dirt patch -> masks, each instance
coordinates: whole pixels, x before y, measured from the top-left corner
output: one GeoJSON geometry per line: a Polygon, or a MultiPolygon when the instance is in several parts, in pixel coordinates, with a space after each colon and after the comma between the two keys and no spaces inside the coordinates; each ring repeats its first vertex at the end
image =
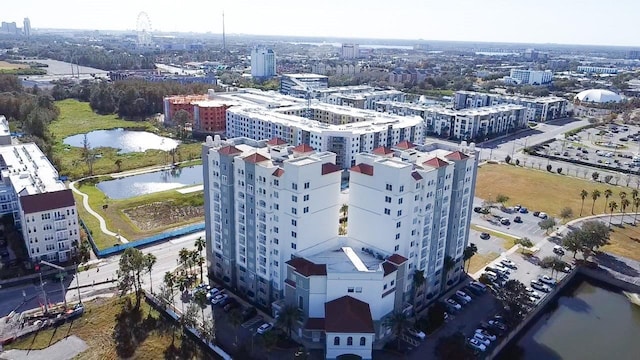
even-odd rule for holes
{"type": "Polygon", "coordinates": [[[196,219],[204,217],[204,210],[203,206],[176,205],[171,201],[165,202],[158,202],[139,206],[134,208],[124,209],[123,212],[133,223],[137,227],[142,231],[146,231],[181,223],[190,222],[196,219]]]}

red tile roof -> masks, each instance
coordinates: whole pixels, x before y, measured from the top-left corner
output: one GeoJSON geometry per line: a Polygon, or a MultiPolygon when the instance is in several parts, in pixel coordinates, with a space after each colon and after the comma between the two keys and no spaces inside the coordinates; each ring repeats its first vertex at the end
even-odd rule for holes
{"type": "Polygon", "coordinates": [[[75,202],[71,189],[66,189],[59,191],[42,193],[40,194],[28,195],[19,197],[21,205],[21,207],[25,214],[35,213],[54,210],[55,209],[74,206],[75,202]]]}
{"type": "Polygon", "coordinates": [[[273,145],[271,146],[278,145],[282,145],[287,144],[287,142],[277,137],[275,137],[271,139],[267,142],[267,145],[273,145]]]}
{"type": "Polygon", "coordinates": [[[304,328],[307,330],[324,330],[325,328],[325,319],[323,318],[308,318],[306,323],[305,324],[304,328]]]}
{"type": "Polygon", "coordinates": [[[361,163],[359,164],[354,166],[349,170],[356,172],[364,174],[371,176],[373,176],[374,172],[374,167],[368,164],[361,163]]]}
{"type": "Polygon", "coordinates": [[[393,150],[389,148],[382,146],[375,148],[372,152],[373,154],[380,155],[384,155],[393,154],[393,150]]]}
{"type": "Polygon", "coordinates": [[[293,152],[302,153],[314,152],[315,150],[310,145],[306,144],[302,144],[292,149],[293,152]]]}
{"type": "Polygon", "coordinates": [[[469,156],[459,151],[455,151],[445,156],[446,159],[453,160],[463,160],[468,158],[469,156]]]}
{"type": "Polygon", "coordinates": [[[251,163],[258,163],[268,160],[270,159],[256,152],[243,158],[244,161],[251,163]]]}
{"type": "Polygon", "coordinates": [[[231,145],[230,146],[226,146],[219,149],[218,152],[219,153],[225,155],[231,155],[239,153],[243,152],[242,151],[231,145]]]}
{"type": "Polygon", "coordinates": [[[325,332],[330,333],[375,333],[369,304],[366,303],[349,296],[344,296],[329,302],[325,303],[325,332]]]}
{"type": "Polygon", "coordinates": [[[421,180],[424,178],[417,172],[415,171],[411,173],[411,176],[417,181],[421,180]]]}
{"type": "Polygon", "coordinates": [[[395,146],[396,148],[406,150],[416,147],[416,145],[412,143],[407,140],[405,140],[399,143],[395,146]]]}
{"type": "Polygon", "coordinates": [[[384,276],[386,276],[396,271],[397,270],[397,266],[387,261],[386,261],[382,263],[382,265],[384,272],[384,276]]]}
{"type": "Polygon", "coordinates": [[[342,170],[341,167],[335,164],[331,163],[325,163],[323,164],[322,165],[322,175],[324,175],[336,172],[342,170]]]}
{"type": "Polygon", "coordinates": [[[396,265],[400,265],[405,262],[409,260],[408,259],[398,254],[393,254],[386,260],[389,262],[396,265]]]}
{"type": "Polygon", "coordinates": [[[276,177],[280,177],[284,174],[284,170],[282,168],[278,168],[271,174],[276,177]]]}
{"type": "Polygon", "coordinates": [[[313,276],[322,276],[327,274],[325,264],[316,264],[310,261],[300,257],[289,260],[286,263],[294,268],[296,272],[306,277],[313,276]]]}
{"type": "Polygon", "coordinates": [[[449,165],[449,163],[437,157],[435,157],[431,159],[424,162],[423,161],[423,165],[427,165],[435,168],[439,168],[440,167],[449,165]]]}

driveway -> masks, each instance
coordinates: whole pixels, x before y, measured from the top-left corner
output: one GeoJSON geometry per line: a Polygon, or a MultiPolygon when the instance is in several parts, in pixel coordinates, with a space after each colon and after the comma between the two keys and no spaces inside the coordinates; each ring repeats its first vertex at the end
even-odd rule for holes
{"type": "Polygon", "coordinates": [[[74,335],[67,337],[46,348],[41,350],[10,350],[0,353],[0,359],[5,360],[48,360],[52,359],[59,360],[66,360],[75,358],[79,354],[85,351],[88,347],[84,341],[74,335]]]}

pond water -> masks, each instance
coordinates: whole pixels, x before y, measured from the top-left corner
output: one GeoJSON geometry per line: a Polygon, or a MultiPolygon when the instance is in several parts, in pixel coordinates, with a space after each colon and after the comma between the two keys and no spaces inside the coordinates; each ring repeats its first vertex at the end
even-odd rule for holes
{"type": "Polygon", "coordinates": [[[540,360],[573,359],[590,360],[611,359],[622,360],[639,358],[640,350],[640,342],[637,337],[640,333],[640,306],[631,303],[624,293],[601,287],[589,281],[582,281],[573,292],[559,298],[557,308],[551,308],[548,313],[542,315],[521,337],[516,346],[520,348],[516,350],[513,345],[504,352],[517,351],[519,360],[540,360]]]}
{"type": "MultiPolygon", "coordinates": [[[[168,151],[178,147],[179,141],[144,131],[135,131],[119,128],[108,130],[98,130],[87,133],[87,139],[91,148],[108,147],[119,149],[119,153],[142,152],[152,149],[168,151]]],[[[84,134],[78,134],[63,139],[64,144],[76,147],[83,147],[84,139],[84,134]]]]}
{"type": "Polygon", "coordinates": [[[187,186],[198,185],[203,183],[203,174],[202,165],[193,165],[195,166],[180,168],[175,168],[171,170],[165,170],[148,173],[99,182],[96,186],[111,199],[125,199],[142,195],[179,188],[187,186]]]}

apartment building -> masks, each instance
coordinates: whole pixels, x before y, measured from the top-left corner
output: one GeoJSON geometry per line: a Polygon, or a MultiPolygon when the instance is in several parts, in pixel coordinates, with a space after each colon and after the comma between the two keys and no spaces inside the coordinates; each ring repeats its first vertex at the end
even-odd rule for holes
{"type": "Polygon", "coordinates": [[[252,78],[262,79],[266,79],[272,77],[276,75],[276,57],[275,52],[271,49],[261,47],[257,47],[252,49],[251,56],[251,74],[252,78]]]}
{"type": "Polygon", "coordinates": [[[205,100],[192,102],[193,112],[192,133],[195,135],[199,135],[220,134],[225,132],[226,126],[226,110],[233,105],[232,103],[213,100],[205,100]]]}
{"type": "Polygon", "coordinates": [[[577,72],[580,72],[588,74],[617,74],[618,70],[614,67],[610,67],[590,66],[577,66],[577,72]]]}
{"type": "Polygon", "coordinates": [[[566,99],[554,96],[532,98],[526,97],[512,96],[490,93],[483,93],[468,91],[458,91],[455,93],[453,107],[456,109],[476,108],[506,104],[520,105],[526,108],[525,115],[525,121],[543,122],[567,117],[567,112],[568,102],[566,99]]]}
{"type": "Polygon", "coordinates": [[[282,74],[280,77],[280,93],[297,97],[305,98],[309,92],[316,90],[328,88],[328,77],[323,75],[311,74],[282,74]]]}
{"type": "Polygon", "coordinates": [[[422,119],[415,117],[404,117],[379,113],[374,111],[343,107],[314,102],[310,106],[296,105],[269,110],[255,107],[233,107],[227,110],[226,134],[228,138],[245,137],[257,140],[275,138],[279,138],[293,145],[305,144],[318,151],[332,151],[337,155],[336,163],[345,169],[355,164],[356,153],[371,151],[378,146],[392,146],[404,140],[422,144],[424,140],[422,119]]]}
{"type": "Polygon", "coordinates": [[[341,51],[341,57],[344,59],[355,59],[359,57],[360,55],[359,49],[359,45],[357,44],[342,44],[341,51]]]}
{"type": "Polygon", "coordinates": [[[509,77],[505,80],[518,84],[535,85],[541,85],[551,83],[553,78],[553,73],[549,70],[542,71],[538,70],[511,69],[509,77]]]}
{"type": "Polygon", "coordinates": [[[344,354],[355,354],[370,360],[372,349],[388,340],[392,330],[384,325],[386,318],[395,311],[411,312],[414,293],[419,308],[435,300],[437,296],[459,280],[462,272],[462,253],[467,244],[477,165],[474,146],[452,147],[440,144],[415,145],[405,140],[392,148],[380,147],[370,154],[357,154],[356,163],[350,170],[349,193],[342,192],[341,167],[336,164],[336,154],[316,150],[306,145],[293,146],[278,138],[257,141],[245,138],[236,138],[223,141],[209,137],[203,146],[207,256],[210,275],[243,294],[255,304],[272,310],[275,317],[286,305],[299,307],[302,315],[297,325],[299,336],[324,345],[326,359],[334,359],[344,354]],[[349,208],[347,235],[338,235],[339,208],[346,202],[349,208]],[[416,270],[424,270],[426,281],[424,287],[413,289],[411,280],[416,270]],[[455,265],[450,271],[444,271],[444,262],[449,256],[455,265]]]}
{"type": "Polygon", "coordinates": [[[194,118],[194,110],[193,103],[195,102],[208,100],[207,94],[198,94],[196,95],[184,95],[168,96],[163,99],[164,119],[165,124],[169,125],[173,124],[173,118],[176,112],[182,110],[187,111],[192,119],[194,118]]]}
{"type": "Polygon", "coordinates": [[[438,106],[434,106],[425,111],[425,130],[427,136],[433,136],[463,140],[480,140],[515,131],[526,127],[527,123],[525,119],[525,108],[519,105],[505,104],[506,105],[487,106],[487,107],[456,110],[438,106]]]}
{"type": "Polygon", "coordinates": [[[373,90],[368,92],[350,93],[336,93],[329,95],[322,100],[327,103],[340,106],[344,106],[362,109],[374,110],[376,107],[376,103],[382,101],[387,101],[404,102],[406,99],[406,94],[401,91],[395,90],[373,90]]]}
{"type": "Polygon", "coordinates": [[[33,261],[42,260],[66,262],[75,252],[80,240],[79,227],[75,202],[72,193],[59,178],[57,171],[38,147],[33,143],[11,145],[6,121],[0,121],[0,153],[0,216],[11,215],[17,228],[21,230],[28,253],[33,261]]]}

